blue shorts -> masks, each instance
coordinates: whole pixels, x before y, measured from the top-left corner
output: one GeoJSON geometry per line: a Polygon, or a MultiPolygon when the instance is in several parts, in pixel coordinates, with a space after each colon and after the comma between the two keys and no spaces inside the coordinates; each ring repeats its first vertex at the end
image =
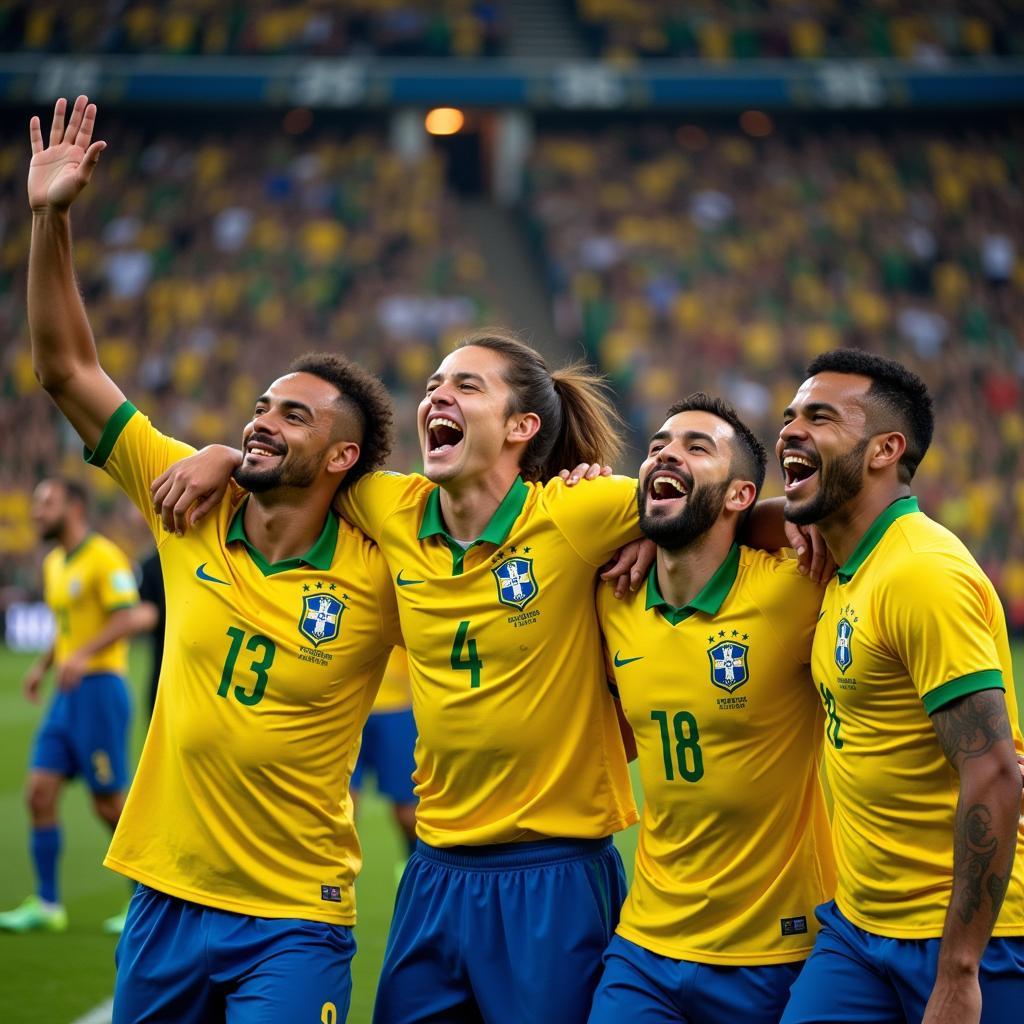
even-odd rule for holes
{"type": "Polygon", "coordinates": [[[310,921],[260,918],[214,909],[163,894],[140,884],[133,896],[115,957],[117,967],[112,1024],[259,1024],[278,1024],[288,1021],[342,1024],[347,1016],[351,994],[351,963],[356,944],[350,927],[310,921]]]}
{"type": "Polygon", "coordinates": [[[370,770],[376,777],[378,790],[397,804],[416,804],[412,774],[415,768],[414,749],[417,737],[417,731],[413,714],[409,708],[395,711],[371,713],[364,727],[359,757],[351,779],[351,788],[356,791],[362,787],[364,771],[370,770]]]}
{"type": "Polygon", "coordinates": [[[741,1021],[745,1024],[777,1024],[788,997],[790,988],[803,966],[803,961],[771,965],[747,966],[720,966],[675,959],[654,953],[616,934],[604,956],[604,970],[594,998],[589,1024],[716,1024],[741,1021]]]}
{"type": "Polygon", "coordinates": [[[610,839],[594,840],[560,840],[440,849],[418,842],[399,887],[374,1010],[374,1024],[418,1024],[422,1022],[509,1024],[549,1021],[561,1024],[584,1024],[601,971],[601,956],[614,932],[627,888],[621,860],[610,839]]]}
{"type": "MultiPolygon", "coordinates": [[[[814,949],[794,987],[782,1021],[786,1024],[822,1024],[826,1022],[863,1022],[867,1024],[897,1024],[921,1020],[936,976],[940,939],[898,939],[882,937],[865,931],[852,924],[831,901],[817,908],[816,915],[821,925],[814,949]]],[[[982,1024],[1003,1024],[1020,1019],[1024,1005],[1024,937],[1002,938],[991,938],[981,962],[982,1024]]]]}
{"type": "Polygon", "coordinates": [[[128,741],[131,716],[131,699],[124,679],[116,674],[98,673],[83,676],[78,686],[68,691],[56,690],[35,740],[30,768],[54,773],[71,779],[81,775],[92,792],[101,795],[125,790],[128,785],[128,741]]]}

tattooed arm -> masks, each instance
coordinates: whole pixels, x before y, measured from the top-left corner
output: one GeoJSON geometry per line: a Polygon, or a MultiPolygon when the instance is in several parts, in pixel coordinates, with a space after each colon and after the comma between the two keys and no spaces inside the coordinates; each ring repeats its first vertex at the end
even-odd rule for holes
{"type": "Polygon", "coordinates": [[[971,1024],[980,1020],[981,1004],[979,965],[1000,909],[1012,868],[1021,798],[1021,780],[1003,693],[991,688],[971,694],[933,713],[932,722],[947,758],[961,777],[954,827],[954,884],[940,945],[937,975],[922,1024],[971,1024]]]}

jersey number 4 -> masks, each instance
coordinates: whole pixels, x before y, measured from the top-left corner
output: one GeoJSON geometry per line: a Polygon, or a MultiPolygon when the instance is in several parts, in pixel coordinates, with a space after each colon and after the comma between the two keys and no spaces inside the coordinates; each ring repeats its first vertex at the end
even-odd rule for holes
{"type": "Polygon", "coordinates": [[[470,688],[476,688],[480,686],[483,663],[478,657],[476,640],[468,636],[471,623],[467,619],[459,624],[454,640],[450,659],[451,667],[455,670],[470,672],[470,688]]]}
{"type": "MultiPolygon", "coordinates": [[[[240,684],[233,687],[233,695],[236,700],[246,706],[253,706],[259,703],[264,695],[268,679],[268,673],[276,654],[276,647],[272,640],[261,634],[250,635],[245,643],[245,650],[261,655],[253,659],[248,668],[254,678],[251,691],[240,684]]],[[[227,699],[235,673],[236,663],[246,638],[246,632],[236,627],[228,627],[227,636],[231,638],[231,644],[225,660],[219,688],[217,692],[218,696],[227,699]]]]}

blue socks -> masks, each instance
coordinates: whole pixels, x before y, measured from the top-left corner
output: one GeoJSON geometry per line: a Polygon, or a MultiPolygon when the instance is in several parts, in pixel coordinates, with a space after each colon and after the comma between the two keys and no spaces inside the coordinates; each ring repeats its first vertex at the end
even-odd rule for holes
{"type": "Polygon", "coordinates": [[[38,896],[42,901],[58,904],[57,875],[57,867],[61,846],[61,831],[59,825],[31,829],[31,853],[35,868],[38,885],[38,896]]]}

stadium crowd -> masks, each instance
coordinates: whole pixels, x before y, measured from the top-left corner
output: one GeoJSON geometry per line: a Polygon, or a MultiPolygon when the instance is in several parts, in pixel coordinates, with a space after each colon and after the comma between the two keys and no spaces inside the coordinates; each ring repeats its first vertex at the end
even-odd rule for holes
{"type": "MultiPolygon", "coordinates": [[[[104,159],[104,174],[78,214],[82,228],[75,259],[104,364],[161,427],[193,443],[237,439],[267,374],[303,352],[328,344],[353,355],[383,377],[395,398],[400,423],[411,423],[423,383],[456,332],[501,316],[476,243],[460,229],[457,205],[446,189],[442,161],[433,153],[410,165],[389,154],[378,136],[359,133],[328,141],[276,139],[268,145],[253,130],[147,133],[107,118],[102,130],[114,143],[104,159]]],[[[103,476],[83,468],[62,420],[55,416],[33,377],[26,343],[6,347],[0,373],[0,554],[0,587],[34,582],[38,554],[29,517],[29,496],[37,480],[60,469],[90,479],[103,505],[105,532],[136,553],[145,533],[103,476]],[[111,519],[114,507],[127,514],[111,519]]],[[[24,146],[20,138],[0,150],[3,186],[0,202],[0,323],[7,338],[26,339],[25,279],[30,223],[24,211],[24,146]]],[[[415,465],[415,451],[398,446],[394,465],[415,465]]]]}
{"type": "Polygon", "coordinates": [[[933,66],[954,58],[1004,56],[1024,52],[1019,3],[944,1],[937,3],[843,3],[838,0],[709,0],[681,5],[670,0],[575,0],[574,9],[593,54],[612,60],[655,57],[696,58],[715,60],[782,58],[813,59],[842,57],[896,58],[933,66]]]}
{"type": "Polygon", "coordinates": [[[775,437],[780,413],[809,358],[846,342],[890,354],[912,366],[931,386],[939,411],[935,444],[915,483],[923,505],[964,539],[1004,595],[1013,627],[1024,628],[1024,267],[1017,249],[1024,227],[1020,177],[1023,140],[1010,134],[896,129],[892,132],[821,130],[757,140],[688,124],[674,132],[666,126],[618,127],[578,134],[551,131],[540,136],[531,168],[530,217],[544,253],[561,333],[584,340],[588,354],[613,378],[635,431],[645,433],[656,411],[698,386],[726,396],[764,440],[775,437]]]}
{"type": "Polygon", "coordinates": [[[175,0],[170,4],[133,0],[104,4],[69,5],[55,0],[4,0],[0,5],[0,50],[25,52],[234,56],[314,55],[468,57],[493,55],[501,51],[504,29],[500,9],[488,0],[360,0],[343,4],[312,0],[284,5],[276,0],[221,3],[216,0],[175,0]]]}

